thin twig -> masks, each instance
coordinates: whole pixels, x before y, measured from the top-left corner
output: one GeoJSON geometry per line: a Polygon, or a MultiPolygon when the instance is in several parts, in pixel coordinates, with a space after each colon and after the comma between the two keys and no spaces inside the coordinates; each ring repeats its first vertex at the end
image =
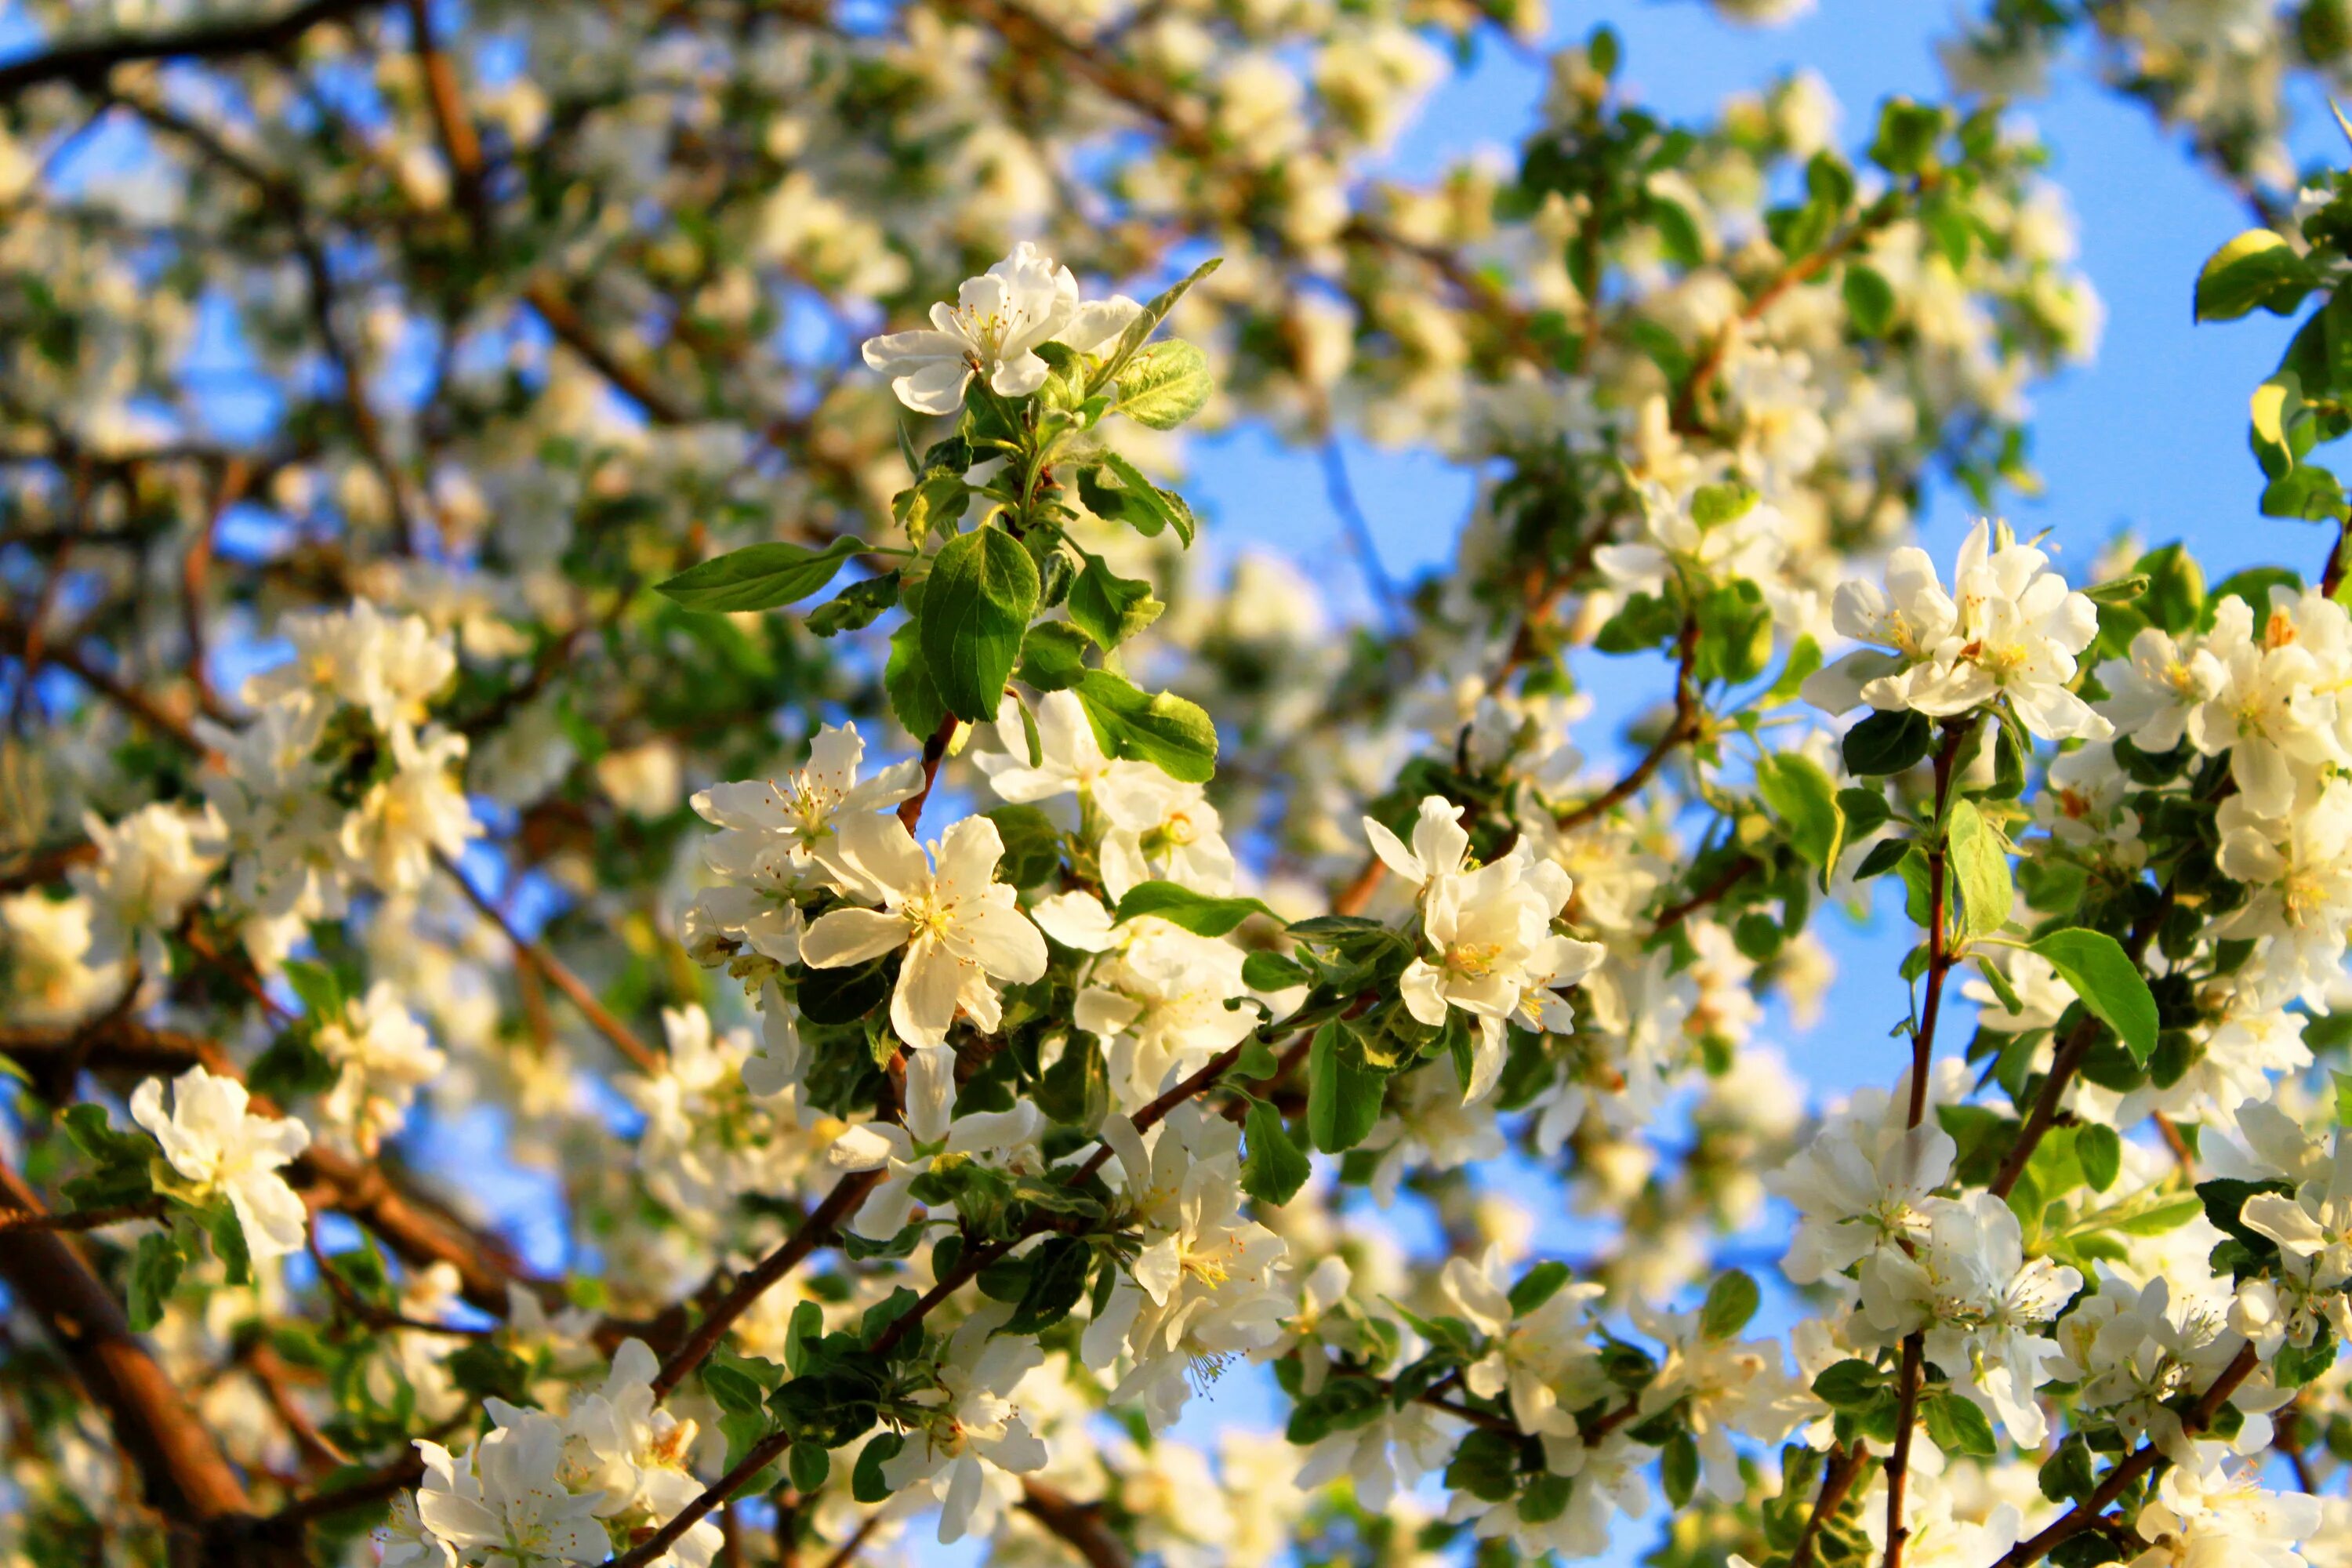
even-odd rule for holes
{"type": "Polygon", "coordinates": [[[845,1174],[825,1199],[793,1230],[789,1238],[744,1275],[662,1366],[651,1385],[656,1402],[671,1392],[706,1359],[735,1321],[768,1289],[833,1237],[834,1229],[854,1213],[885,1173],[878,1169],[845,1174]]]}
{"type": "Polygon", "coordinates": [[[492,921],[508,939],[520,961],[530,966],[565,995],[600,1034],[640,1070],[651,1077],[663,1073],[666,1058],[643,1043],[600,1001],[583,981],[541,944],[524,939],[501,910],[473,885],[456,862],[436,849],[436,859],[482,916],[492,921]]]}
{"type": "Polygon", "coordinates": [[[166,1201],[158,1197],[104,1206],[63,1211],[36,1212],[16,1209],[0,1209],[0,1233],[17,1231],[85,1232],[128,1221],[160,1217],[166,1210],[166,1201]]]}
{"type": "Polygon", "coordinates": [[[1320,447],[1320,456],[1327,496],[1339,520],[1391,637],[1404,635],[1407,616],[1401,593],[1386,569],[1349,478],[1345,454],[1337,437],[1327,436],[1320,447]]]}
{"type": "MultiPolygon", "coordinates": [[[[1993,1568],[2026,1568],[2074,1536],[2101,1525],[2105,1511],[2124,1491],[2164,1461],[2162,1450],[2151,1442],[2115,1467],[2089,1499],[2000,1559],[1993,1568]]],[[[2260,1353],[2251,1342],[2242,1348],[2182,1420],[2183,1432],[2193,1435],[2209,1426],[2223,1403],[2260,1365],[2260,1353]]]]}

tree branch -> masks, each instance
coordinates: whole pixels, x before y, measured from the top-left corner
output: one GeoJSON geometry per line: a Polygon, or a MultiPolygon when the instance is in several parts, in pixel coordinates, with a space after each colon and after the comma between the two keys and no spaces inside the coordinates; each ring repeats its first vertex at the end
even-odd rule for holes
{"type": "MultiPolygon", "coordinates": [[[[205,1564],[249,1563],[256,1568],[293,1568],[303,1557],[253,1517],[244,1485],[188,1401],[131,1330],[119,1304],[65,1237],[50,1230],[21,1225],[0,1232],[0,1273],[21,1307],[42,1322],[93,1401],[105,1410],[114,1433],[140,1475],[147,1497],[196,1548],[205,1564]]],[[[0,1163],[0,1215],[42,1215],[46,1207],[13,1168],[0,1163]]]]}
{"type": "Polygon", "coordinates": [[[827,1196],[776,1249],[743,1276],[662,1366],[651,1385],[656,1402],[672,1391],[707,1358],[734,1321],[766,1291],[830,1238],[835,1229],[855,1211],[885,1173],[878,1169],[845,1174],[827,1196]]]}
{"type": "Polygon", "coordinates": [[[1100,1503],[1080,1503],[1045,1483],[1024,1477],[1020,1506],[1076,1552],[1090,1568],[1129,1568],[1131,1559],[1128,1550],[1102,1521],[1100,1503]]]}
{"type": "MultiPolygon", "coordinates": [[[[2101,1525],[2105,1511],[2125,1490],[2164,1461],[2162,1451],[2151,1442],[2115,1467],[2088,1500],[1999,1560],[1993,1568],[2026,1568],[2074,1536],[2101,1525]]],[[[2192,1435],[2205,1428],[2227,1399],[2260,1365],[2260,1354],[2251,1342],[2244,1346],[2182,1419],[2184,1431],[2192,1435]]]]}
{"type": "Polygon", "coordinates": [[[434,858],[475,908],[507,937],[520,962],[529,964],[566,996],[597,1031],[644,1074],[656,1077],[664,1071],[667,1058],[638,1039],[571,969],[546,951],[543,945],[524,939],[495,903],[476,889],[454,860],[436,849],[434,858]]]}
{"type": "Polygon", "coordinates": [[[11,100],[35,86],[62,81],[85,89],[102,89],[116,67],[141,62],[169,60],[215,60],[287,50],[316,26],[353,17],[382,4],[383,0],[308,0],[285,13],[239,21],[214,21],[146,34],[119,34],[67,44],[0,68],[0,101],[11,100]]]}

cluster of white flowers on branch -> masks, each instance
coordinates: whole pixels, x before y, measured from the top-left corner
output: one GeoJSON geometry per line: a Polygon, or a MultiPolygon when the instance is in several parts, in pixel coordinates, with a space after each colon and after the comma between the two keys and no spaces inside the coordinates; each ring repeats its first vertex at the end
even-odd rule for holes
{"type": "MultiPolygon", "coordinates": [[[[1516,169],[1465,161],[1423,186],[1366,173],[1453,46],[1538,26],[1525,10],[1132,8],[940,0],[871,17],[713,0],[635,14],[320,1],[273,18],[71,41],[1,68],[2,289],[0,615],[0,1271],[12,1304],[0,1568],[99,1561],[511,1568],[848,1563],[914,1529],[1006,1567],[1585,1559],[1646,1539],[1665,1568],[2336,1562],[2352,1418],[2336,1348],[2352,1328],[2352,1102],[2326,1075],[2352,1041],[2352,622],[2339,600],[2352,508],[2315,450],[2352,426],[2336,374],[2352,184],[2330,175],[2207,267],[2201,316],[2317,308],[2252,405],[2262,512],[2336,531],[2313,581],[2271,567],[2211,584],[2178,544],[2062,572],[2060,542],[1977,522],[1950,566],[1906,536],[1922,486],[2024,484],[2021,389],[2096,333],[2041,151],[1994,102],[1887,100],[1852,156],[1807,74],[1679,126],[1633,101],[1611,31],[1561,47],[1516,169]],[[1347,509],[1345,429],[1439,447],[1483,476],[1457,562],[1345,634],[1295,569],[1202,544],[1180,433],[1203,416],[1323,445],[1347,509]],[[1910,943],[1902,1016],[1828,1023],[1860,1089],[1818,1108],[1764,1037],[1830,987],[1821,920],[1876,909],[1910,943]],[[223,334],[274,393],[263,437],[224,438],[183,367],[223,334]],[[1620,749],[1594,732],[1586,689],[1646,668],[1665,683],[1620,749]],[[137,126],[136,175],[38,169],[114,121],[137,126]],[[1243,1381],[1278,1408],[1283,1429],[1190,1440],[1243,1381]]],[[[2277,106],[2233,122],[2197,7],[1995,5],[1952,58],[1979,77],[2090,25],[2147,96],[2261,195],[2277,106]]],[[[2266,16],[2231,59],[2273,58],[2266,16]]]]}

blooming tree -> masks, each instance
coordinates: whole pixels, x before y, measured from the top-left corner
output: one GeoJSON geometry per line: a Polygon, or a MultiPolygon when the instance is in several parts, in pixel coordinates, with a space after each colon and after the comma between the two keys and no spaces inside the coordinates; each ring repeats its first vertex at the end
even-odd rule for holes
{"type": "MultiPolygon", "coordinates": [[[[2336,1348],[2352,1329],[2352,647],[2346,495],[2322,448],[2352,428],[2352,176],[2284,163],[2284,103],[2352,52],[2343,5],[1983,4],[1956,25],[1947,101],[1885,100],[1853,140],[1807,73],[1680,124],[1633,101],[1608,28],[1562,47],[1515,168],[1470,158],[1412,184],[1379,159],[1452,59],[1545,37],[1532,6],[580,5],[312,0],[287,7],[30,5],[40,37],[0,70],[0,1563],[529,1568],[923,1561],[937,1542],[1019,1565],[1520,1563],[1638,1552],[1664,1568],[2352,1562],[2352,1400],[2336,1348]],[[2011,100],[2069,60],[2167,120],[2255,215],[2194,281],[2200,319],[2281,318],[2279,371],[2250,393],[2249,514],[2277,520],[2280,563],[2210,583],[2188,549],[2000,521],[2027,488],[2025,392],[2096,335],[2062,203],[2011,100]],[[1184,499],[1184,428],[1248,421],[1321,452],[1344,518],[1349,439],[1422,446],[1480,475],[1451,570],[1393,584],[1363,539],[1366,616],[1274,558],[1233,552],[1184,499]],[[1904,1007],[1818,1024],[1862,1088],[1811,1093],[1763,1037],[1831,985],[1825,922],[1896,931],[1904,1007]],[[1930,484],[1984,513],[1949,557],[1911,537],[1930,484]],[[1598,687],[1655,694],[1622,738],[1590,717],[1598,687]]],[[[1801,5],[1717,0],[1748,23],[1801,5]]]]}

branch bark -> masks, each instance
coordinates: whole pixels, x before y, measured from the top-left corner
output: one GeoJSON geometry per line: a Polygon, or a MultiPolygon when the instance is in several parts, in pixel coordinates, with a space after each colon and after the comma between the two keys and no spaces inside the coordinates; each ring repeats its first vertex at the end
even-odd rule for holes
{"type": "MultiPolygon", "coordinates": [[[[131,1329],[121,1308],[69,1241],[57,1232],[21,1224],[0,1232],[0,1273],[23,1308],[42,1322],[93,1401],[105,1411],[114,1433],[140,1475],[147,1500],[164,1516],[182,1549],[207,1568],[293,1568],[306,1562],[298,1531],[290,1536],[255,1517],[242,1482],[188,1401],[131,1329]]],[[[47,1208],[14,1169],[0,1163],[0,1215],[39,1217],[47,1208]]]]}
{"type": "Polygon", "coordinates": [[[168,60],[217,60],[289,49],[317,26],[352,18],[382,4],[384,0],[309,0],[283,13],[237,21],[214,21],[146,34],[117,34],[66,44],[0,68],[0,103],[14,99],[32,88],[50,82],[65,82],[85,89],[103,89],[115,68],[134,63],[168,60]]]}

